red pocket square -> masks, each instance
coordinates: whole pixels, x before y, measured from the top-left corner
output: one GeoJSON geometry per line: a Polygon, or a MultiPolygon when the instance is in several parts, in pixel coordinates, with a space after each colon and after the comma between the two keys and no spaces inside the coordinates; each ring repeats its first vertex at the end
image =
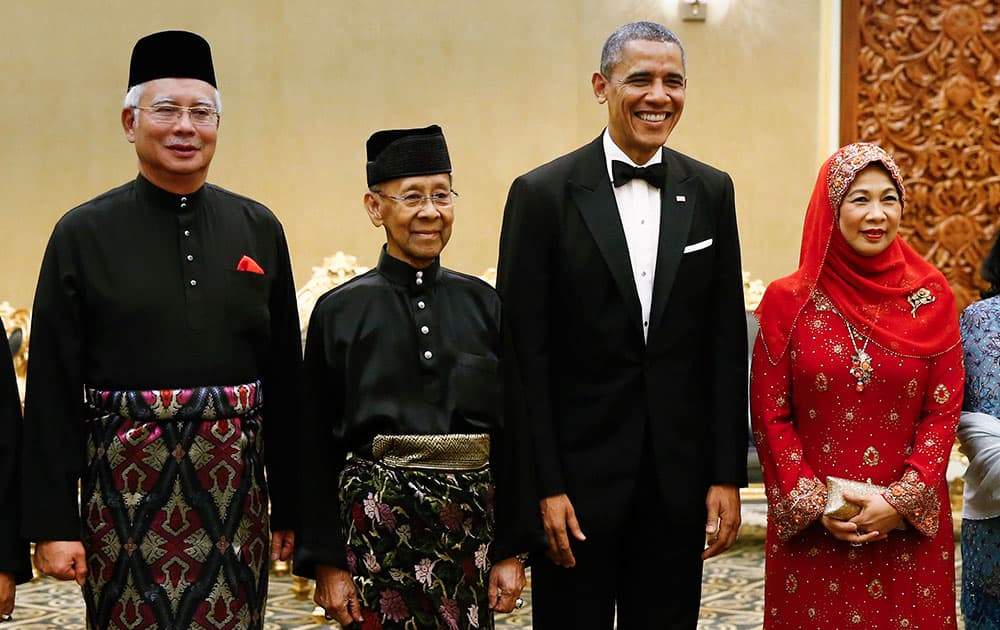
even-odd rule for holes
{"type": "Polygon", "coordinates": [[[237,270],[259,274],[263,275],[265,273],[258,263],[248,256],[244,255],[240,260],[237,266],[237,270]]]}

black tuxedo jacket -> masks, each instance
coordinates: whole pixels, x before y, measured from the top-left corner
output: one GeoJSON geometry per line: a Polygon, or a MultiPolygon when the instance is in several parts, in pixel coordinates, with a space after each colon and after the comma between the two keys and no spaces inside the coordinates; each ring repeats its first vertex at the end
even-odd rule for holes
{"type": "Polygon", "coordinates": [[[643,448],[650,448],[667,509],[692,526],[704,525],[706,489],[712,484],[746,485],[747,353],[741,267],[732,181],[727,174],[665,147],[666,182],[661,191],[661,212],[648,341],[644,341],[641,311],[624,234],[606,164],[600,136],[591,143],[514,180],[504,211],[497,284],[504,310],[507,412],[510,430],[530,434],[537,498],[568,493],[584,532],[616,529],[634,495],[643,448]]]}

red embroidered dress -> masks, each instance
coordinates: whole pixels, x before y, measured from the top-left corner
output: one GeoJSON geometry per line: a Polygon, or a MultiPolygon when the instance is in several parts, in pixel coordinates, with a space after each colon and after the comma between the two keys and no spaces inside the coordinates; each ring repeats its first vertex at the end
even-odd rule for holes
{"type": "Polygon", "coordinates": [[[836,226],[836,208],[858,172],[875,160],[885,165],[902,194],[902,183],[894,163],[878,146],[858,144],[842,148],[823,166],[806,220],[799,271],[770,285],[758,313],[762,330],[754,349],[751,386],[752,422],[769,502],[764,623],[766,629],[790,628],[879,630],[889,628],[937,630],[955,628],[954,545],[945,473],[961,407],[964,377],[954,301],[945,279],[898,238],[883,253],[867,258],[854,253],[836,226]],[[833,537],[820,522],[825,504],[827,475],[888,486],[885,497],[904,517],[906,530],[891,532],[888,539],[855,547],[833,537]],[[870,377],[861,387],[851,364],[858,351],[869,356],[870,377]],[[848,321],[855,332],[853,341],[848,333],[848,321]]]}

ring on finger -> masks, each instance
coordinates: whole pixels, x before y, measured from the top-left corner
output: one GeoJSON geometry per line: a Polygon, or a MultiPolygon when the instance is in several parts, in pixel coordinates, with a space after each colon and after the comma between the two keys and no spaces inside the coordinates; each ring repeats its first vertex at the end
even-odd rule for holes
{"type": "Polygon", "coordinates": [[[514,607],[516,609],[520,609],[522,608],[524,604],[524,600],[520,597],[519,597],[515,600],[514,607]]]}

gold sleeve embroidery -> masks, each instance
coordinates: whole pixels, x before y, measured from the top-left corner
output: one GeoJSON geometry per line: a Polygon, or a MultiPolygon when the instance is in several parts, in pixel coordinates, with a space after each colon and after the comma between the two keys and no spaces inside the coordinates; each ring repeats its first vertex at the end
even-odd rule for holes
{"type": "Polygon", "coordinates": [[[909,469],[900,480],[891,484],[884,496],[889,503],[920,532],[929,537],[936,536],[939,526],[940,504],[937,494],[933,488],[926,485],[915,470],[909,469]]]}
{"type": "Polygon", "coordinates": [[[787,540],[807,527],[814,521],[822,515],[826,501],[826,486],[816,478],[800,478],[795,487],[789,494],[771,503],[770,517],[778,537],[782,540],[787,540]]]}

